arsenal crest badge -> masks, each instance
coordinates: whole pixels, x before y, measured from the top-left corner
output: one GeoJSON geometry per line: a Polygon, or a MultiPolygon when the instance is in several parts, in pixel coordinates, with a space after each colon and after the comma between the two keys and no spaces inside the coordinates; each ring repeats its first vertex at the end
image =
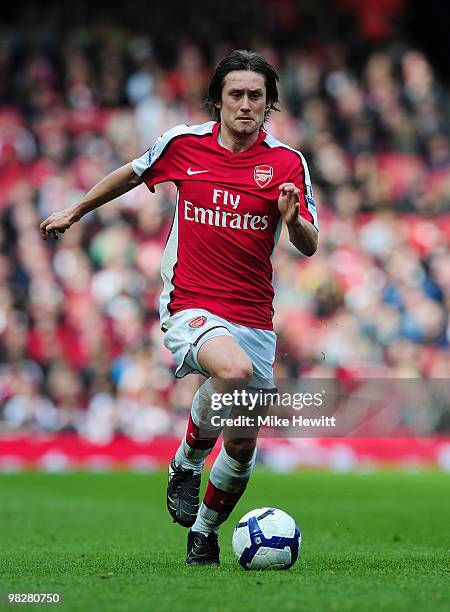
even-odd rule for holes
{"type": "Polygon", "coordinates": [[[266,187],[271,181],[273,177],[273,167],[266,165],[259,165],[254,168],[254,179],[257,185],[261,188],[266,187]]]}
{"type": "Polygon", "coordinates": [[[205,316],[198,316],[190,321],[188,324],[190,328],[196,329],[203,326],[206,323],[207,319],[205,316]]]}

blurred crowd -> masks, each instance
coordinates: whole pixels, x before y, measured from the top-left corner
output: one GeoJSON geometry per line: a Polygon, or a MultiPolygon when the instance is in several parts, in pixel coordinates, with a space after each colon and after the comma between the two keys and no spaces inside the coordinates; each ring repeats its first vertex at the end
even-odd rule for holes
{"type": "MultiPolygon", "coordinates": [[[[85,217],[58,241],[42,242],[38,223],[52,212],[73,204],[104,175],[143,153],[163,131],[179,123],[196,124],[210,119],[201,103],[214,63],[229,50],[220,40],[209,59],[194,40],[180,43],[176,59],[169,68],[158,63],[151,40],[117,28],[78,31],[50,52],[44,43],[18,52],[13,40],[0,43],[0,402],[0,430],[77,431],[93,440],[106,440],[117,430],[140,440],[162,432],[181,433],[199,377],[191,376],[175,383],[171,354],[164,348],[158,320],[159,265],[174,209],[174,186],[162,185],[151,195],[143,185],[85,217]]],[[[293,45],[281,53],[267,42],[256,49],[279,69],[282,113],[274,112],[266,127],[276,137],[305,154],[312,175],[320,223],[320,247],[312,259],[301,256],[282,234],[274,259],[278,345],[276,376],[294,378],[387,378],[449,378],[450,232],[450,93],[440,83],[423,53],[396,42],[368,53],[359,67],[352,66],[342,46],[332,43],[305,48],[293,45]]]]}

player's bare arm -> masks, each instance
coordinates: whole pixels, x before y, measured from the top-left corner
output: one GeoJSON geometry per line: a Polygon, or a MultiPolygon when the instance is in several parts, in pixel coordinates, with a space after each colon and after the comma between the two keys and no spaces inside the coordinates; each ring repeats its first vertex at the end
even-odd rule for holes
{"type": "Polygon", "coordinates": [[[142,178],[137,175],[134,171],[131,163],[127,163],[109,174],[96,184],[85,196],[78,204],[53,214],[47,218],[41,223],[40,228],[41,237],[46,241],[49,237],[58,239],[58,233],[63,233],[82,217],[87,213],[112,200],[122,195],[142,183],[142,178]]]}
{"type": "Polygon", "coordinates": [[[300,190],[292,183],[283,183],[280,187],[280,195],[278,201],[279,210],[287,226],[290,240],[293,245],[302,253],[307,256],[311,256],[316,252],[318,244],[318,232],[312,223],[300,216],[300,190]]]}

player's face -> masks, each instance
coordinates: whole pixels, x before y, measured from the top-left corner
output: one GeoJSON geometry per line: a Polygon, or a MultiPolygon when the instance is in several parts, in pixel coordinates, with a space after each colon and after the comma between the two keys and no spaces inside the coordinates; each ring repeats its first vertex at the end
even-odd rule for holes
{"type": "Polygon", "coordinates": [[[262,74],[248,70],[232,71],[225,76],[221,102],[219,105],[222,125],[232,133],[238,136],[252,135],[260,129],[264,121],[265,113],[268,107],[267,102],[265,80],[262,74]]]}

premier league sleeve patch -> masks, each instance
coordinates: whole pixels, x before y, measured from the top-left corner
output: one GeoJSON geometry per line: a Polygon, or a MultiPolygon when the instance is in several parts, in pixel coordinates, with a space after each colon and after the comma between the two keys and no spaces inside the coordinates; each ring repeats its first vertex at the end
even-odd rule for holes
{"type": "Polygon", "coordinates": [[[312,185],[308,184],[306,186],[306,199],[308,203],[309,206],[315,208],[315,202],[313,192],[312,185]]]}

